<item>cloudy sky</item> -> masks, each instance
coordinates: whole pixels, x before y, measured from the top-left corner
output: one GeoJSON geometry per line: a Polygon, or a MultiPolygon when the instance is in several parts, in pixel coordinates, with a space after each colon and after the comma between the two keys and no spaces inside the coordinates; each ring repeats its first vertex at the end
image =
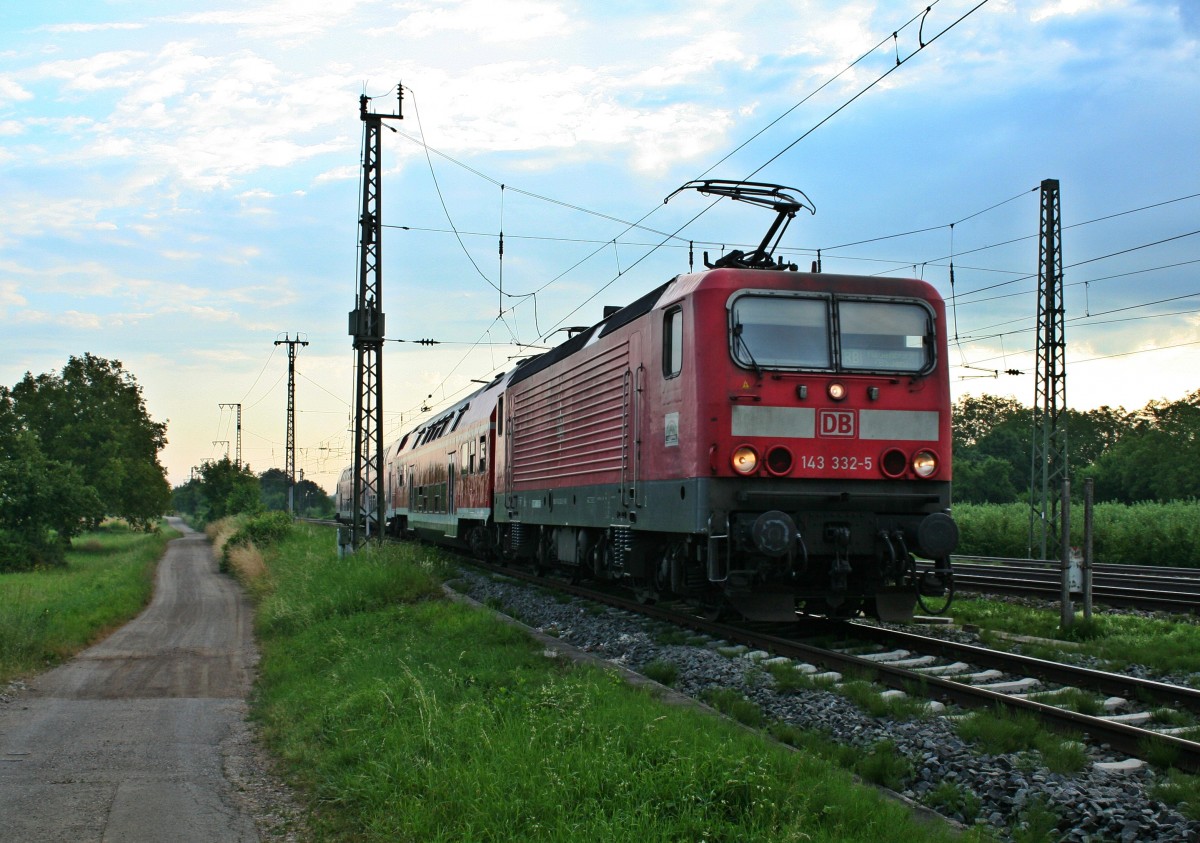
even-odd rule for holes
{"type": "Polygon", "coordinates": [[[231,403],[243,405],[243,456],[255,471],[284,466],[287,354],[276,340],[301,334],[296,382],[298,467],[328,489],[349,456],[354,367],[346,314],[355,305],[361,134],[359,95],[368,94],[376,111],[394,111],[397,81],[405,87],[403,115],[384,136],[383,289],[389,341],[384,350],[386,429],[391,436],[529,352],[566,338],[559,328],[596,322],[604,305],[626,303],[681,271],[732,246],[758,242],[771,220],[767,211],[670,192],[694,177],[748,178],[794,186],[809,195],[818,213],[797,218],[784,239],[784,254],[806,267],[820,248],[824,271],[925,277],[952,301],[950,332],[955,392],[1010,394],[1032,404],[1039,183],[1061,181],[1069,405],[1081,409],[1179,398],[1200,387],[1200,14],[1189,0],[940,0],[925,14],[926,0],[655,0],[280,0],[276,1],[5,0],[0,45],[0,384],[56,369],[84,351],[120,361],[141,383],[151,415],[170,424],[164,461],[173,485],[235,438],[231,403]]]}

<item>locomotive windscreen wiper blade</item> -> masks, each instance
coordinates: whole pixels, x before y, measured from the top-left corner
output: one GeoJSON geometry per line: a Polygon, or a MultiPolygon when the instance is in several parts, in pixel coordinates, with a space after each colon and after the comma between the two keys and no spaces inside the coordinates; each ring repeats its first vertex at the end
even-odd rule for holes
{"type": "Polygon", "coordinates": [[[743,336],[743,326],[740,322],[733,326],[733,335],[741,346],[753,367],[757,377],[761,379],[763,374],[763,370],[756,361],[753,354],[743,336]]]}

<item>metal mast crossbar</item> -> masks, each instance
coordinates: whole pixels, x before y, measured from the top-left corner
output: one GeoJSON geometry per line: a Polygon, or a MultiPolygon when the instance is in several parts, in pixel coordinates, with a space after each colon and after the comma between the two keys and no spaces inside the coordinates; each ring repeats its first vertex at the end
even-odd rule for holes
{"type": "Polygon", "coordinates": [[[384,334],[384,315],[382,309],[381,133],[384,119],[401,119],[402,88],[398,86],[398,110],[397,114],[380,114],[369,111],[370,97],[360,96],[360,115],[364,128],[358,286],[355,307],[349,314],[349,329],[356,355],[353,490],[352,548],[357,549],[370,537],[379,537],[384,525],[383,462],[383,418],[382,350],[384,334]]]}

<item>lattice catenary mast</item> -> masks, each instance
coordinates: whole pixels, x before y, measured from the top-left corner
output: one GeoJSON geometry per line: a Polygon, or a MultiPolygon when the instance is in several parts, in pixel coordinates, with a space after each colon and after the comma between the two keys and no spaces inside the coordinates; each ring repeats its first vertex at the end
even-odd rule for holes
{"type": "Polygon", "coordinates": [[[296,345],[305,346],[309,344],[306,340],[301,340],[298,332],[296,339],[291,339],[289,335],[285,335],[286,339],[274,341],[276,346],[283,344],[288,345],[288,393],[287,416],[286,465],[285,471],[288,479],[288,512],[294,515],[295,462],[295,400],[294,396],[295,380],[295,367],[296,345]]]}
{"type": "Polygon", "coordinates": [[[1029,551],[1031,556],[1040,549],[1040,559],[1046,559],[1048,545],[1058,551],[1062,543],[1060,524],[1062,483],[1068,476],[1067,454],[1065,345],[1059,180],[1048,179],[1041,182],[1041,199],[1035,392],[1033,418],[1030,499],[1029,551]]]}
{"type": "Polygon", "coordinates": [[[218,408],[236,408],[236,424],[235,447],[235,463],[240,472],[242,466],[242,403],[220,403],[218,408]]]}
{"type": "Polygon", "coordinates": [[[384,119],[402,119],[403,88],[398,84],[397,114],[382,114],[369,111],[370,97],[360,96],[360,118],[364,124],[362,191],[360,229],[358,290],[354,309],[349,314],[349,329],[356,355],[353,483],[351,547],[357,549],[371,536],[380,536],[384,522],[382,414],[383,400],[382,373],[382,349],[384,333],[384,315],[382,309],[381,132],[384,119]]]}

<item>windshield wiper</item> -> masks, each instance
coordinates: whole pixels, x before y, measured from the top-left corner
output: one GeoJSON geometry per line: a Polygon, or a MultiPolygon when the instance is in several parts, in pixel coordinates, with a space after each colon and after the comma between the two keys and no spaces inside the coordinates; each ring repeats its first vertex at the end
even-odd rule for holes
{"type": "Polygon", "coordinates": [[[763,371],[755,359],[743,335],[743,325],[739,323],[733,327],[733,335],[748,358],[758,378],[762,379],[763,371]]]}

